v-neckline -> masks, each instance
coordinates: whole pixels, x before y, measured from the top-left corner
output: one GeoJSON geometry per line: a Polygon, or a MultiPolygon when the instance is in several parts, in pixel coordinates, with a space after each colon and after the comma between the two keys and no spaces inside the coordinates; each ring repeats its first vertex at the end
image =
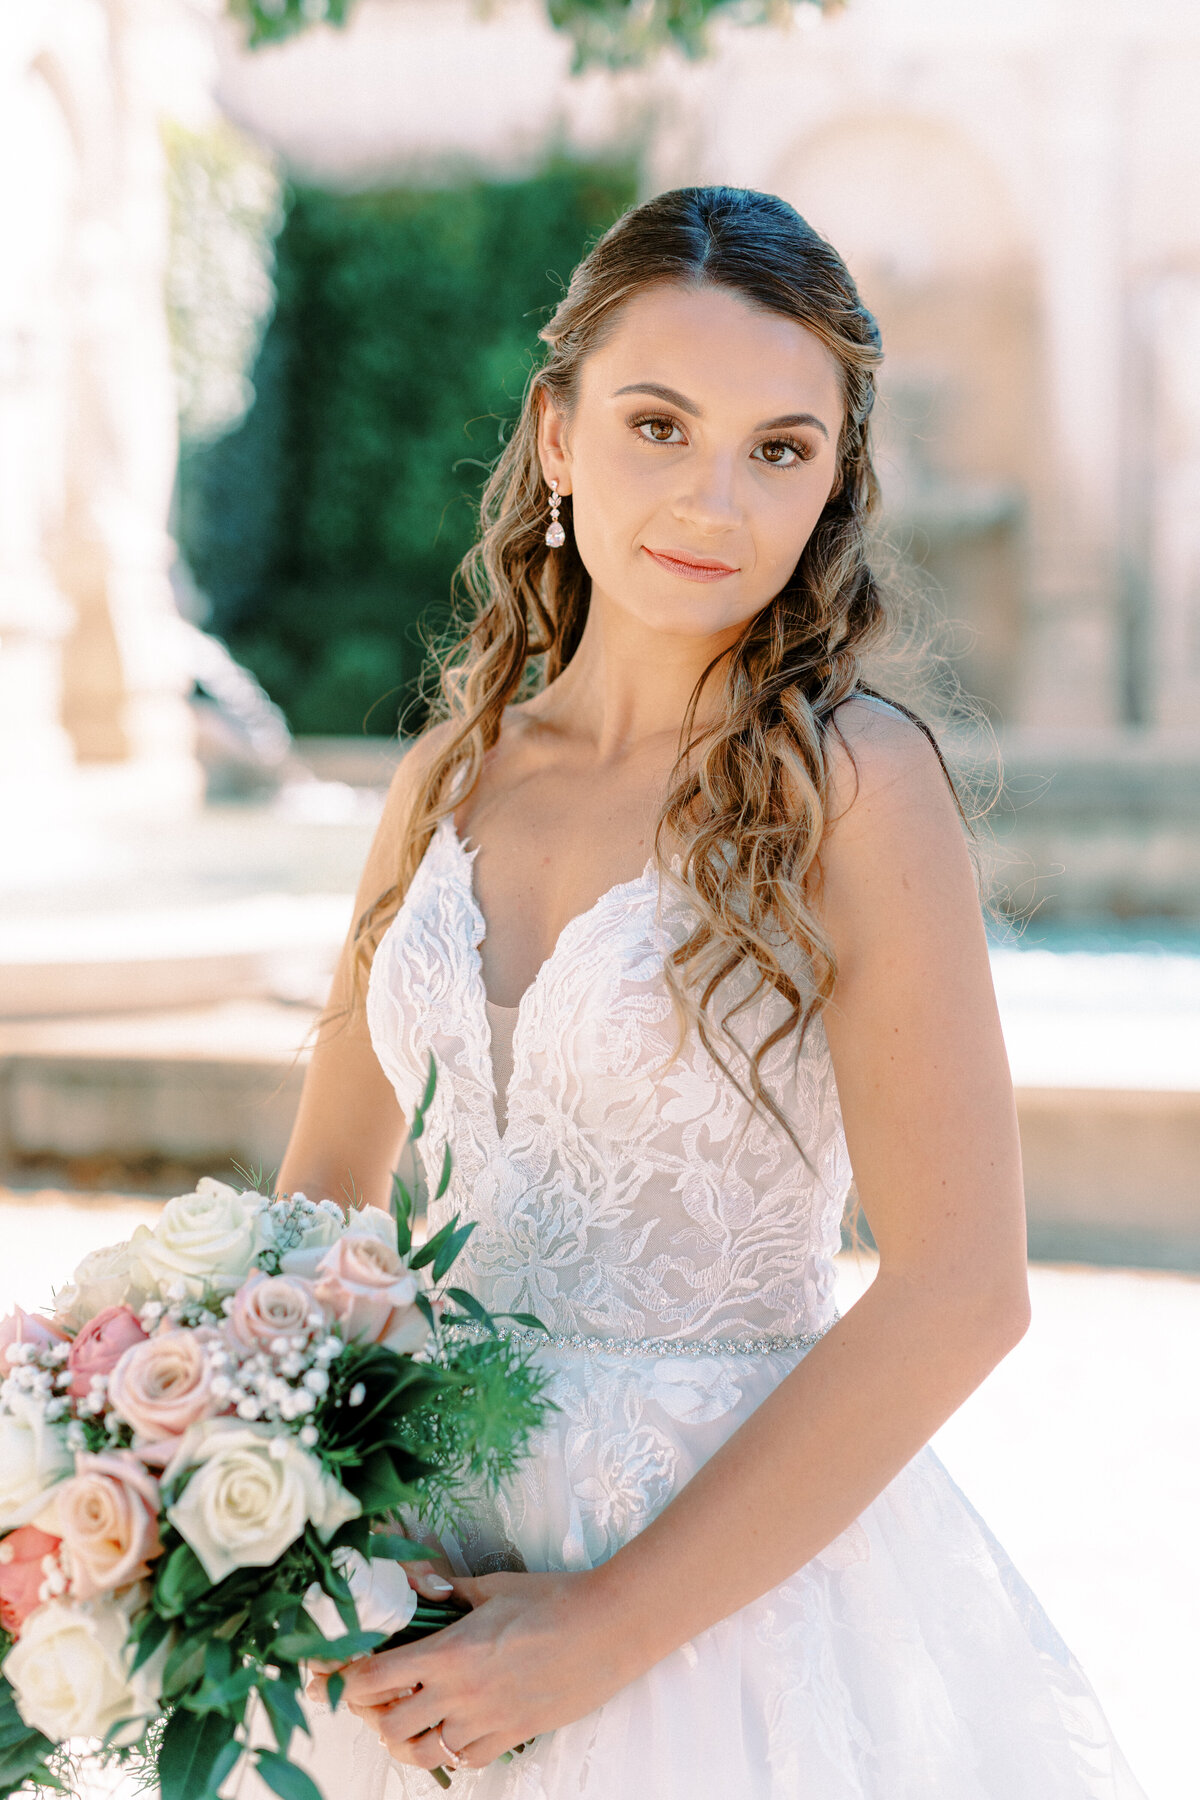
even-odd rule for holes
{"type": "Polygon", "coordinates": [[[495,1111],[498,1094],[495,1071],[493,1035],[488,1006],[498,1004],[489,1000],[484,979],[481,948],[489,927],[477,896],[474,880],[474,863],[479,847],[462,838],[451,813],[444,816],[438,829],[445,828],[456,852],[464,878],[463,887],[472,917],[471,964],[475,990],[476,1013],[482,1029],[492,1093],[491,1115],[500,1147],[505,1143],[512,1123],[511,1102],[517,1067],[517,1046],[530,1000],[547,979],[562,950],[568,935],[607,905],[641,887],[655,873],[655,857],[650,855],[640,875],[606,888],[591,905],[569,918],[562,926],[547,956],[543,959],[515,1006],[504,1009],[515,1014],[512,1035],[512,1072],[504,1095],[503,1129],[495,1111]]]}

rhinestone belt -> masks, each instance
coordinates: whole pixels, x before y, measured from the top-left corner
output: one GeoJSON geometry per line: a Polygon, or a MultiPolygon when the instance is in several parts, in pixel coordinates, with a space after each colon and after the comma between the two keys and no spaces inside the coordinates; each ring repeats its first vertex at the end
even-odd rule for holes
{"type": "MultiPolygon", "coordinates": [[[[563,1349],[583,1351],[590,1354],[629,1357],[675,1356],[682,1357],[767,1355],[811,1349],[838,1320],[836,1316],[818,1331],[794,1336],[766,1335],[743,1339],[718,1338],[691,1340],[676,1338],[603,1338],[574,1333],[562,1334],[548,1333],[525,1327],[497,1328],[497,1335],[505,1340],[535,1349],[563,1349]]],[[[456,1323],[447,1330],[481,1339],[494,1335],[485,1326],[473,1321],[456,1323]]]]}

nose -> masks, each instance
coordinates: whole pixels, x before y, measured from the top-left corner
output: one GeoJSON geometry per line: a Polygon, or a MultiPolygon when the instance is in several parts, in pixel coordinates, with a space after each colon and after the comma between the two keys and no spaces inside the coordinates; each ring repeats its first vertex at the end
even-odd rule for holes
{"type": "Polygon", "coordinates": [[[686,464],[685,484],[674,498],[672,510],[676,519],[697,533],[716,536],[736,528],[742,521],[742,510],[736,488],[735,460],[731,457],[714,455],[709,457],[689,458],[686,464]]]}

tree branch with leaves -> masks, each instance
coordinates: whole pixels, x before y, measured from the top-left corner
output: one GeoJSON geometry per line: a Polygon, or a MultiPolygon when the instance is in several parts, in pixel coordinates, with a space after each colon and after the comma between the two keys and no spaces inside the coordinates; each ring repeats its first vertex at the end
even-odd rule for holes
{"type": "MultiPolygon", "coordinates": [[[[640,64],[669,46],[689,57],[699,57],[708,51],[712,24],[721,18],[743,25],[783,23],[803,10],[835,11],[842,0],[543,0],[549,23],[573,43],[575,72],[590,66],[625,67],[640,64]]],[[[353,11],[355,0],[227,0],[230,14],[244,23],[251,48],[279,42],[319,22],[344,27],[353,11]]],[[[475,0],[481,19],[495,14],[494,0],[475,0]]]]}

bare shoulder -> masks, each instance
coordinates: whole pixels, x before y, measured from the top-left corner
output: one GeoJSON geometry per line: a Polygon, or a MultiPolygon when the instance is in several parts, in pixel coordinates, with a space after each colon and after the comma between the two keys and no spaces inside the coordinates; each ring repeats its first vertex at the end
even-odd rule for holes
{"type": "Polygon", "coordinates": [[[818,852],[818,882],[826,910],[848,921],[875,915],[876,927],[886,914],[887,929],[898,928],[914,906],[930,917],[940,916],[947,901],[973,915],[978,911],[978,897],[966,835],[952,786],[934,745],[921,729],[897,709],[858,697],[839,708],[827,740],[830,770],[826,829],[818,852]]]}
{"type": "Polygon", "coordinates": [[[923,801],[943,801],[955,812],[952,791],[936,749],[927,734],[897,707],[858,695],[837,708],[825,743],[829,767],[829,825],[832,830],[855,814],[859,823],[885,799],[890,807],[923,801]]]}
{"type": "Polygon", "coordinates": [[[406,749],[391,779],[380,824],[380,833],[398,837],[403,835],[422,781],[454,736],[454,725],[449,721],[441,721],[421,733],[406,749]]]}

